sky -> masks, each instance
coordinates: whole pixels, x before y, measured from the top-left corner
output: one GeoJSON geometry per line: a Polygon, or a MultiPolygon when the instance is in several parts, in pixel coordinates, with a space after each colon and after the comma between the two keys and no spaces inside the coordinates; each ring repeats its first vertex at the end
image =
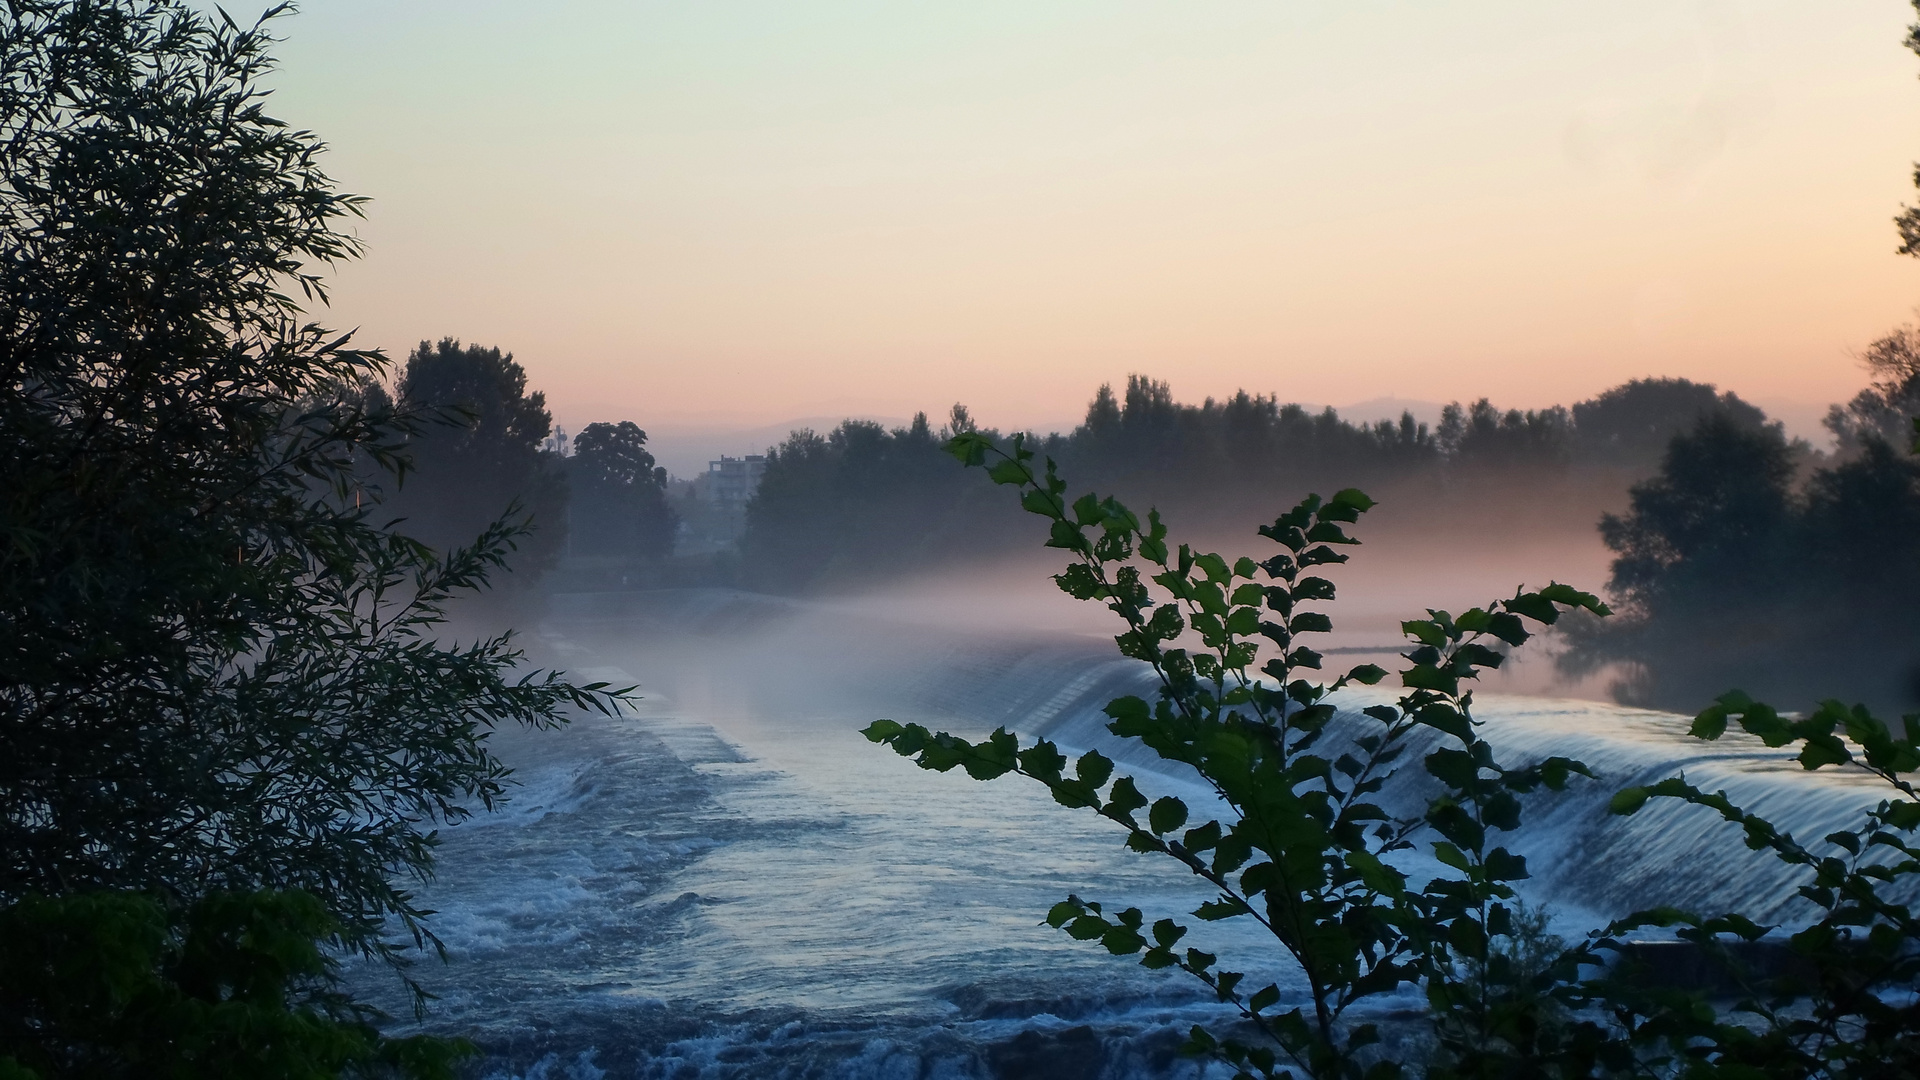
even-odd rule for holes
{"type": "Polygon", "coordinates": [[[1910,201],[1920,135],[1920,62],[1899,43],[1913,11],[1901,0],[1628,0],[1607,4],[1458,0],[805,2],[313,0],[282,24],[274,110],[329,142],[328,168],[345,189],[369,195],[364,260],[338,269],[329,321],[401,357],[418,340],[450,336],[513,351],[564,426],[630,418],[660,435],[768,428],[799,417],[942,415],[955,400],[1000,428],[1071,426],[1098,385],[1138,372],[1169,381],[1181,401],[1248,390],[1332,406],[1384,397],[1536,407],[1579,400],[1634,376],[1671,375],[1712,382],[1765,405],[1800,428],[1865,382],[1854,354],[1920,304],[1920,260],[1898,256],[1891,217],[1910,201]]]}

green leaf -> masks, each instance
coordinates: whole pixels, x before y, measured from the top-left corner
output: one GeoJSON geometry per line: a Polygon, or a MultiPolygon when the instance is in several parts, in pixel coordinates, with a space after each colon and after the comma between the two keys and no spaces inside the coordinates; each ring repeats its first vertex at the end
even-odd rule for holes
{"type": "Polygon", "coordinates": [[[1304,612],[1295,615],[1288,623],[1288,630],[1295,634],[1313,632],[1324,633],[1332,630],[1333,624],[1327,615],[1316,612],[1304,612]]]}
{"type": "Polygon", "coordinates": [[[1336,492],[1328,501],[1328,508],[1337,507],[1350,508],[1357,512],[1366,512],[1379,504],[1358,488],[1348,488],[1336,492]]]}
{"type": "Polygon", "coordinates": [[[1053,579],[1059,589],[1078,600],[1088,600],[1104,598],[1110,594],[1108,587],[1100,580],[1090,567],[1083,563],[1075,563],[1053,579]]]}
{"type": "Polygon", "coordinates": [[[1471,868],[1471,863],[1465,854],[1454,844],[1439,840],[1432,845],[1432,849],[1437,859],[1444,864],[1465,872],[1471,868]]]}
{"type": "Polygon", "coordinates": [[[1076,940],[1085,941],[1097,940],[1103,938],[1111,927],[1102,917],[1094,915],[1080,915],[1066,926],[1067,933],[1076,940]]]}
{"type": "Polygon", "coordinates": [[[1249,909],[1238,901],[1223,897],[1222,899],[1204,902],[1196,908],[1193,914],[1202,921],[1221,921],[1237,917],[1249,913],[1249,909]]]}
{"type": "Polygon", "coordinates": [[[963,432],[949,439],[943,448],[967,467],[975,467],[983,465],[988,451],[994,449],[991,439],[977,432],[963,432]]]}
{"type": "Polygon", "coordinates": [[[1370,686],[1379,683],[1388,673],[1385,669],[1373,664],[1363,664],[1353,668],[1345,675],[1348,680],[1370,686]]]}
{"type": "Polygon", "coordinates": [[[1920,826],[1920,802],[1901,800],[1891,800],[1882,808],[1883,819],[1896,828],[1910,830],[1920,826]]]}
{"type": "Polygon", "coordinates": [[[1690,728],[1689,733],[1692,737],[1707,740],[1718,740],[1724,733],[1728,724],[1728,715],[1724,706],[1714,705],[1698,714],[1690,728]]]}
{"type": "Polygon", "coordinates": [[[1323,578],[1310,576],[1301,579],[1292,586],[1290,593],[1292,600],[1296,603],[1312,601],[1331,601],[1335,599],[1336,590],[1333,583],[1323,578]]]}
{"type": "Polygon", "coordinates": [[[1442,647],[1447,643],[1447,636],[1438,623],[1430,620],[1411,620],[1401,622],[1401,629],[1405,635],[1423,644],[1437,648],[1442,647]]]}
{"type": "MultiPolygon", "coordinates": [[[[1144,724],[1151,719],[1151,708],[1144,699],[1130,695],[1114,699],[1103,707],[1103,713],[1120,724],[1133,725],[1144,724]]],[[[1140,733],[1130,729],[1113,732],[1126,738],[1140,733]]]]}
{"type": "Polygon", "coordinates": [[[1116,956],[1132,954],[1141,950],[1146,944],[1145,939],[1134,929],[1122,926],[1116,926],[1107,930],[1102,936],[1102,943],[1109,953],[1116,956]]]}
{"type": "Polygon", "coordinates": [[[1494,881],[1510,881],[1523,880],[1529,877],[1525,857],[1509,852],[1506,848],[1496,848],[1485,857],[1485,866],[1488,879],[1494,881]]]}
{"type": "Polygon", "coordinates": [[[1307,530],[1306,537],[1309,542],[1349,545],[1358,544],[1357,540],[1347,536],[1338,523],[1331,521],[1320,521],[1307,530]]]}
{"type": "Polygon", "coordinates": [[[1649,788],[1636,786],[1624,789],[1616,793],[1609,802],[1609,812],[1615,815],[1628,816],[1637,812],[1647,801],[1650,795],[1649,788]]]}
{"type": "Polygon", "coordinates": [[[1040,740],[1033,746],[1016,755],[1022,769],[1043,782],[1058,780],[1066,760],[1051,741],[1040,740]]]}
{"type": "Polygon", "coordinates": [[[1368,888],[1387,896],[1397,896],[1403,889],[1405,880],[1404,875],[1386,865],[1373,853],[1362,850],[1353,850],[1345,853],[1344,860],[1361,878],[1368,888]]]}
{"type": "Polygon", "coordinates": [[[1188,808],[1180,799],[1169,796],[1156,800],[1149,811],[1150,830],[1156,834],[1165,834],[1181,828],[1188,819],[1188,808]]]}
{"type": "Polygon", "coordinates": [[[1088,751],[1077,760],[1075,768],[1077,777],[1092,788],[1098,788],[1104,785],[1113,772],[1113,762],[1096,751],[1088,751]]]}
{"type": "Polygon", "coordinates": [[[1103,809],[1111,815],[1122,817],[1130,821],[1132,812],[1147,805],[1147,799],[1139,793],[1132,776],[1123,776],[1114,783],[1109,793],[1107,806],[1103,809]]]}
{"type": "Polygon", "coordinates": [[[1257,1014],[1269,1008],[1278,1003],[1280,996],[1280,992],[1277,985],[1270,984],[1253,994],[1248,1003],[1249,1010],[1257,1014]]]}
{"type": "Polygon", "coordinates": [[[1408,688],[1427,690],[1450,695],[1458,692],[1458,678],[1450,673],[1442,670],[1431,664],[1415,664],[1402,671],[1402,684],[1408,688]]]}
{"type": "MultiPolygon", "coordinates": [[[[1055,518],[1050,529],[1050,536],[1046,546],[1087,554],[1091,552],[1091,546],[1082,528],[1063,519],[1055,518]]],[[[1050,509],[1042,512],[1051,516],[1058,511],[1050,509]]]]}
{"type": "Polygon", "coordinates": [[[1521,593],[1501,603],[1510,612],[1546,625],[1550,625],[1556,622],[1560,612],[1550,600],[1537,593],[1521,593]]]}
{"type": "Polygon", "coordinates": [[[1551,602],[1575,609],[1582,609],[1603,617],[1611,614],[1610,609],[1593,594],[1578,590],[1571,586],[1555,582],[1540,590],[1539,595],[1551,602]]]}
{"type": "Polygon", "coordinates": [[[1476,643],[1463,643],[1453,653],[1451,667],[1458,672],[1462,664],[1489,669],[1498,669],[1506,659],[1503,654],[1476,643]]]}
{"type": "Polygon", "coordinates": [[[1298,564],[1302,567],[1318,565],[1346,563],[1350,556],[1323,545],[1311,548],[1301,554],[1298,558],[1298,564]]]}
{"type": "Polygon", "coordinates": [[[1472,724],[1468,717],[1450,703],[1443,701],[1420,708],[1415,714],[1414,719],[1421,724],[1443,732],[1465,743],[1473,741],[1472,724]]]}
{"type": "Polygon", "coordinates": [[[1489,614],[1488,623],[1488,631],[1508,645],[1517,646],[1526,642],[1531,636],[1521,619],[1512,614],[1503,612],[1489,614]]]}
{"type": "Polygon", "coordinates": [[[988,476],[996,484],[1004,485],[1013,484],[1025,484],[1031,482],[1034,478],[1032,470],[1022,462],[1013,458],[1007,458],[998,462],[988,469],[988,476]]]}
{"type": "Polygon", "coordinates": [[[1464,750],[1448,748],[1441,748],[1430,753],[1423,762],[1428,773],[1453,789],[1465,789],[1473,785],[1477,778],[1480,766],[1471,754],[1464,750]]]}
{"type": "Polygon", "coordinates": [[[1808,737],[1797,758],[1805,769],[1811,771],[1827,765],[1841,764],[1851,760],[1851,755],[1839,738],[1831,735],[1808,737]]]}
{"type": "Polygon", "coordinates": [[[1181,842],[1187,850],[1197,853],[1206,851],[1218,845],[1222,837],[1222,829],[1219,821],[1208,821],[1202,825],[1189,830],[1183,835],[1181,842]]]}

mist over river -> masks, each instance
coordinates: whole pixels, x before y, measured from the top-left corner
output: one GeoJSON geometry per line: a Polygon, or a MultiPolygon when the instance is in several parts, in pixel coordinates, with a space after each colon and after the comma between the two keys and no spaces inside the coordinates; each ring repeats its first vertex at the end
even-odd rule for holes
{"type": "MultiPolygon", "coordinates": [[[[531,644],[538,658],[591,678],[640,683],[640,706],[622,718],[584,717],[558,733],[502,732],[496,742],[520,782],[508,807],[444,830],[437,880],[421,892],[452,960],[414,969],[436,1000],[424,1028],[472,1036],[489,1056],[481,1075],[550,1080],[603,1077],[1102,1078],[1227,1076],[1176,1054],[1189,1026],[1228,1020],[1181,972],[1150,972],[1040,924],[1047,908],[1070,892],[1159,916],[1186,912],[1211,893],[1168,860],[1131,855],[1111,823],[1057,806],[1038,784],[925,772],[857,734],[877,716],[980,734],[998,725],[1114,755],[1147,793],[1205,799],[1188,777],[1151,772],[1152,760],[1114,745],[1098,709],[1116,695],[1150,692],[1151,683],[1088,623],[1017,632],[932,611],[920,619],[874,604],[787,601],[721,590],[560,596],[531,644]]],[[[1510,764],[1555,753],[1587,760],[1602,780],[1531,802],[1519,845],[1535,874],[1524,891],[1568,935],[1661,901],[1793,920],[1791,903],[1770,909],[1747,898],[1792,893],[1769,859],[1745,851],[1732,827],[1690,808],[1655,805],[1627,820],[1605,814],[1613,790],[1681,772],[1810,838],[1842,826],[1880,791],[1842,773],[1806,775],[1787,757],[1743,738],[1703,744],[1686,738],[1683,718],[1584,701],[1486,694],[1476,709],[1510,764]]],[[[1189,941],[1249,970],[1249,985],[1293,979],[1247,921],[1196,926],[1189,941]]],[[[355,976],[396,1017],[408,1014],[391,978],[364,969],[355,976]]],[[[1417,765],[1387,799],[1420,800],[1417,765]]],[[[1376,1014],[1420,1007],[1406,994],[1372,1006],[1376,1014]]]]}

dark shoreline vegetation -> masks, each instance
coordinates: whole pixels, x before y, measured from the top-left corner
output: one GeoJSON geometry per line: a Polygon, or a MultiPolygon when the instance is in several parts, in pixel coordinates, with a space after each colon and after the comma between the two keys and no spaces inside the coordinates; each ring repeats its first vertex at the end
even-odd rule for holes
{"type": "MultiPolygon", "coordinates": [[[[1250,494],[1363,488],[1396,510],[1401,527],[1464,535],[1490,517],[1515,534],[1599,535],[1616,556],[1606,590],[1623,615],[1611,624],[1572,620],[1558,665],[1571,677],[1608,670],[1619,702],[1683,710],[1733,684],[1773,697],[1819,695],[1840,686],[1888,708],[1920,703],[1920,652],[1894,631],[1920,596],[1920,478],[1903,424],[1920,406],[1920,331],[1905,326],[1873,344],[1864,357],[1874,382],[1826,420],[1836,448],[1818,451],[1736,395],[1681,378],[1639,378],[1568,407],[1502,411],[1487,400],[1446,406],[1439,422],[1355,423],[1247,392],[1195,405],[1177,403],[1168,383],[1133,375],[1120,394],[1101,386],[1076,430],[1024,438],[1064,470],[1213,540],[1256,527],[1250,494]]],[[[545,401],[510,354],[446,339],[414,350],[393,390],[366,382],[362,399],[450,413],[461,425],[424,431],[409,441],[415,476],[385,502],[406,531],[443,551],[505,513],[534,526],[486,607],[502,618],[534,610],[541,589],[727,585],[786,595],[830,594],[949,569],[989,566],[1031,550],[1036,527],[943,452],[947,438],[981,429],[959,404],[937,428],[921,413],[905,428],[849,419],[825,434],[802,430],[766,452],[766,473],[746,508],[736,545],[713,554],[672,555],[680,513],[637,424],[589,424],[563,454],[554,448],[545,401]]]]}
{"type": "MultiPolygon", "coordinates": [[[[0,576],[0,1080],[113,1077],[454,1077],[474,1050],[459,1040],[385,1034],[385,1017],[342,989],[343,957],[387,965],[428,1006],[407,965],[440,947],[415,890],[431,876],[440,827],[501,803],[510,771],[489,743],[495,730],[551,731],[585,710],[618,713],[628,690],[532,668],[511,631],[551,591],[706,582],[801,594],[1004,557],[1043,544],[1072,560],[1057,584],[1121,617],[1120,652],[1157,674],[1157,696],[1113,700],[1111,732],[1197,774],[1219,805],[1147,797],[1107,759],[1000,732],[978,742],[883,720],[866,733],[930,769],[1025,776],[1219,890],[1193,917],[1257,921],[1306,976],[1310,1001],[1283,1001],[1276,985],[1244,992],[1226,960],[1182,946],[1183,923],[1069,895],[1045,919],[1075,938],[1195,977],[1245,1021],[1227,1036],[1194,1027],[1186,1050],[1256,1077],[1896,1077],[1920,1073],[1920,924],[1908,906],[1920,867],[1920,717],[1889,724],[1853,699],[1900,707],[1920,696],[1908,618],[1920,599],[1920,486],[1909,418],[1920,412],[1920,330],[1896,330],[1866,352],[1872,385],[1829,417],[1833,454],[1794,442],[1747,402],[1686,380],[1640,379],[1564,409],[1450,406],[1438,423],[1353,424],[1249,393],[1183,406],[1155,379],[1100,390],[1073,433],[1001,437],[956,405],[938,431],[924,415],[899,431],[854,421],[774,447],[734,552],[674,558],[681,502],[635,422],[589,425],[568,444],[512,354],[443,337],[395,363],[308,319],[327,300],[323,270],[361,254],[348,226],[362,206],[317,167],[325,144],[265,112],[274,10],[248,25],[172,0],[15,0],[0,9],[0,341],[4,546],[0,576]],[[1700,711],[1691,733],[1709,741],[1736,727],[1811,769],[1850,767],[1886,795],[1857,821],[1814,842],[1674,777],[1613,794],[1617,815],[1666,799],[1734,824],[1752,852],[1802,875],[1800,926],[1764,927],[1740,912],[1777,897],[1734,897],[1724,912],[1634,912],[1572,944],[1549,939],[1515,892],[1527,862],[1504,845],[1542,794],[1599,781],[1577,760],[1508,761],[1479,734],[1469,684],[1548,624],[1564,629],[1569,672],[1623,664],[1622,697],[1700,711]],[[1338,562],[1378,496],[1490,550],[1542,518],[1595,520],[1616,558],[1606,604],[1558,583],[1469,609],[1410,618],[1398,697],[1347,715],[1327,695],[1389,678],[1372,664],[1317,683],[1334,587],[1312,568],[1338,562]],[[1414,1060],[1390,1061],[1347,1007],[1411,987],[1424,994],[1426,1039],[1414,1060]],[[1733,995],[1639,979],[1634,961],[1646,936],[1685,943],[1733,995]],[[1412,813],[1371,801],[1393,770],[1422,771],[1441,792],[1412,813]],[[1258,528],[1277,548],[1233,560],[1169,541],[1258,528]],[[1784,715],[1748,694],[1790,701],[1848,694],[1784,715]],[[1062,474],[1105,494],[1070,500],[1062,474]]],[[[1920,209],[1898,218],[1908,255],[1920,252],[1920,209]]]]}

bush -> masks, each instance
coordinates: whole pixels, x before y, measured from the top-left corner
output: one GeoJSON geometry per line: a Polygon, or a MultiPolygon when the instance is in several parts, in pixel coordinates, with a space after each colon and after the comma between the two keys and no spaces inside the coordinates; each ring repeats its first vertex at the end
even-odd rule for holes
{"type": "Polygon", "coordinates": [[[1185,922],[1070,896],[1047,912],[1047,923],[1150,968],[1183,970],[1238,1012],[1255,1037],[1222,1037],[1196,1026],[1186,1049],[1230,1063],[1238,1077],[1388,1078],[1414,1068],[1431,1077],[1587,1076],[1908,1077],[1920,1068],[1920,1007],[1912,1004],[1920,963],[1920,925],[1902,900],[1920,866],[1920,800],[1908,779],[1920,766],[1920,716],[1896,732],[1861,707],[1828,702],[1802,720],[1731,693],[1695,720],[1696,737],[1718,739],[1733,720],[1771,746],[1797,745],[1802,767],[1860,766],[1894,790],[1855,830],[1831,833],[1816,847],[1680,778],[1617,793],[1612,812],[1631,815],[1653,797],[1686,800],[1739,825],[1745,844],[1802,870],[1815,918],[1785,941],[1793,961],[1767,973],[1742,968],[1738,945],[1766,940],[1772,931],[1736,911],[1708,916],[1665,908],[1633,913],[1569,946],[1545,935],[1514,892],[1529,868],[1501,837],[1522,828],[1527,796],[1593,775],[1582,763],[1559,757],[1513,764],[1480,736],[1467,683],[1569,610],[1608,615],[1596,597],[1557,583],[1454,615],[1436,610],[1401,624],[1410,641],[1397,699],[1342,715],[1329,696],[1347,686],[1378,684],[1387,673],[1371,664],[1316,683],[1323,656],[1302,641],[1332,625],[1313,605],[1334,599],[1333,584],[1306,571],[1347,559],[1348,529],[1373,503],[1357,490],[1307,499],[1258,531],[1280,548],[1261,561],[1171,547],[1157,512],[1142,520],[1113,498],[1066,499],[1066,484],[1016,437],[1008,453],[976,433],[951,440],[952,453],[1020,491],[1022,506],[1049,522],[1049,544],[1073,558],[1055,583],[1074,598],[1102,603],[1124,621],[1118,648],[1159,675],[1157,700],[1123,697],[1108,704],[1109,731],[1198,776],[1225,810],[1196,824],[1194,808],[1176,797],[1151,799],[1096,750],[1070,762],[1046,739],[1027,744],[1003,728],[979,742],[882,719],[864,733],[931,770],[962,768],[977,780],[1017,774],[1043,784],[1063,806],[1090,810],[1121,826],[1133,851],[1167,857],[1218,891],[1192,918],[1257,921],[1305,979],[1308,1001],[1284,1002],[1277,983],[1247,991],[1237,964],[1184,945],[1185,922]],[[1741,991],[1731,1003],[1710,1003],[1705,987],[1650,985],[1634,976],[1635,938],[1654,931],[1691,944],[1741,991]],[[1409,985],[1427,1000],[1426,1062],[1395,1062],[1379,1050],[1380,1030],[1346,1018],[1353,1005],[1409,985]],[[1419,813],[1393,813],[1374,796],[1418,752],[1430,795],[1419,813]],[[1444,870],[1423,882],[1399,867],[1397,855],[1421,849],[1444,870]]]}
{"type": "Polygon", "coordinates": [[[0,911],[0,1076],[9,1080],[126,1077],[232,1080],[400,1076],[431,1080],[453,1077],[453,1066],[471,1051],[465,1043],[421,1037],[384,1039],[370,1023],[377,1017],[333,992],[334,965],[322,946],[337,939],[341,928],[317,898],[302,892],[212,893],[183,910],[139,893],[95,892],[60,898],[29,896],[0,911]]]}

